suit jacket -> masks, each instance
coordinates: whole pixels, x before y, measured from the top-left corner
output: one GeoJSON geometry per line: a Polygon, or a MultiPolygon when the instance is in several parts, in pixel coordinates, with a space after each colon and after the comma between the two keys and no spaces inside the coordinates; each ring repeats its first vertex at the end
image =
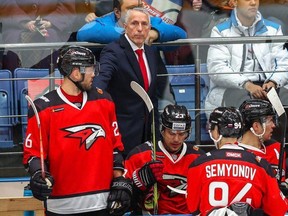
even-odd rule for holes
{"type": "MultiPolygon", "coordinates": [[[[151,114],[149,115],[145,104],[141,98],[131,89],[130,85],[131,81],[135,81],[141,85],[144,89],[144,83],[138,61],[133,50],[123,34],[120,39],[105,46],[102,51],[100,57],[100,73],[94,80],[95,86],[106,90],[111,94],[116,106],[116,113],[119,126],[119,130],[122,135],[122,139],[125,149],[125,156],[133,147],[151,139],[151,114]]],[[[145,52],[149,66],[151,75],[151,81],[148,92],[147,92],[153,103],[155,112],[156,128],[159,128],[158,118],[157,84],[165,82],[159,82],[159,78],[157,78],[157,73],[163,74],[167,73],[165,66],[159,54],[152,48],[146,45],[144,45],[145,52]]],[[[158,138],[159,131],[156,131],[158,138]]]]}

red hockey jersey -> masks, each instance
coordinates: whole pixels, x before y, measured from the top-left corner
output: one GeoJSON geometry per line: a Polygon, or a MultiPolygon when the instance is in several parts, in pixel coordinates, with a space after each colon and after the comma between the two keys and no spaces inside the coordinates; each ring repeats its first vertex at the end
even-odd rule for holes
{"type": "MultiPolygon", "coordinates": [[[[94,89],[88,92],[83,92],[83,102],[80,108],[68,101],[59,88],[49,93],[34,101],[40,116],[44,153],[44,157],[48,164],[49,171],[53,177],[55,182],[51,196],[47,201],[47,210],[57,213],[68,214],[90,211],[94,211],[106,208],[110,185],[113,178],[113,152],[118,151],[123,151],[123,146],[117,124],[114,104],[108,94],[98,90],[94,89]]],[[[32,108],[29,108],[28,119],[28,124],[24,149],[23,163],[27,166],[30,158],[35,157],[40,157],[39,137],[39,133],[35,116],[32,108]]]]}
{"type": "Polygon", "coordinates": [[[236,202],[244,202],[249,203],[252,207],[262,209],[266,214],[276,216],[284,216],[288,208],[288,206],[283,195],[279,189],[277,181],[273,176],[273,172],[268,162],[253,154],[234,144],[227,144],[220,149],[209,152],[195,160],[193,164],[189,167],[187,182],[187,202],[189,209],[192,213],[201,213],[201,215],[207,215],[212,209],[227,206],[236,202]]]}
{"type": "MultiPolygon", "coordinates": [[[[183,143],[182,151],[175,155],[171,154],[166,150],[161,141],[159,141],[156,150],[156,159],[160,161],[164,164],[163,175],[163,180],[157,183],[159,196],[158,205],[158,214],[188,214],[189,212],[187,207],[185,195],[176,193],[167,188],[167,184],[177,189],[186,190],[187,184],[187,174],[189,165],[198,157],[205,152],[196,147],[190,144],[183,143]]],[[[132,178],[132,174],[134,170],[143,166],[147,162],[152,161],[152,151],[150,142],[147,142],[133,149],[128,155],[125,162],[125,169],[127,169],[126,177],[132,178]]]]}
{"type": "MultiPolygon", "coordinates": [[[[280,143],[276,141],[271,139],[271,140],[263,142],[261,150],[255,147],[241,143],[239,143],[239,145],[248,151],[253,153],[256,155],[261,157],[265,159],[270,163],[272,168],[273,168],[275,175],[275,177],[278,173],[279,158],[281,149],[281,145],[280,143]]],[[[285,181],[286,166],[286,162],[285,159],[283,160],[282,171],[282,177],[281,181],[285,181]]],[[[287,158],[286,157],[286,153],[284,152],[283,158],[287,158]]]]}

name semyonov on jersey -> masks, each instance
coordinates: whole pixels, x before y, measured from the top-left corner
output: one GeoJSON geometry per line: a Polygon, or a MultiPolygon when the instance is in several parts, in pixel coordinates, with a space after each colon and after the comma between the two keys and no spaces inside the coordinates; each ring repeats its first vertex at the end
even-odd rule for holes
{"type": "Polygon", "coordinates": [[[206,177],[208,178],[228,176],[243,178],[249,179],[252,180],[254,179],[256,173],[256,169],[248,166],[235,164],[211,164],[213,165],[208,165],[205,167],[206,173],[206,177]]]}

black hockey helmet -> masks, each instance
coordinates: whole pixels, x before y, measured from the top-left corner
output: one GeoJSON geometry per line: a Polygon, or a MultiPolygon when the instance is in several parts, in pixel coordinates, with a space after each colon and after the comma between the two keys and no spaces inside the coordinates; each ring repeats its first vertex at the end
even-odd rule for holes
{"type": "Polygon", "coordinates": [[[252,124],[256,121],[260,121],[258,122],[263,123],[266,121],[266,117],[268,116],[272,116],[275,118],[274,120],[276,124],[276,113],[273,107],[270,102],[265,100],[259,99],[250,99],[245,101],[240,105],[239,109],[243,117],[244,124],[244,128],[245,130],[249,130],[252,126],[252,124]]]}
{"type": "Polygon", "coordinates": [[[219,107],[215,109],[214,109],[209,118],[209,129],[212,130],[217,126],[218,126],[219,133],[224,137],[234,137],[238,138],[242,136],[243,122],[241,114],[239,110],[234,107],[219,107]]]}
{"type": "Polygon", "coordinates": [[[163,127],[168,128],[172,130],[189,131],[190,131],[191,127],[191,119],[190,115],[185,106],[175,105],[167,105],[164,109],[163,113],[161,115],[161,122],[163,127]]]}
{"type": "Polygon", "coordinates": [[[84,47],[71,45],[73,46],[64,47],[60,52],[57,62],[60,73],[64,76],[69,76],[75,66],[80,68],[81,73],[85,73],[85,67],[95,66],[95,75],[98,75],[99,71],[99,64],[96,60],[94,55],[90,49],[84,47]]]}

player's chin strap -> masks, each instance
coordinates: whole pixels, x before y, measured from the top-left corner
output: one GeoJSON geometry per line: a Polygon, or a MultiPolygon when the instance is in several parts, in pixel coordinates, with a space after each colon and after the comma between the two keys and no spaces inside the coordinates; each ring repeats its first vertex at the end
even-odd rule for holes
{"type": "Polygon", "coordinates": [[[68,78],[68,79],[75,84],[77,88],[79,88],[82,92],[85,91],[81,85],[80,83],[84,81],[85,75],[85,73],[81,73],[82,77],[83,78],[79,81],[77,81],[77,82],[71,79],[69,75],[68,78]]]}
{"type": "Polygon", "coordinates": [[[222,139],[222,135],[221,134],[217,140],[213,138],[211,131],[209,129],[208,133],[209,132],[210,137],[213,141],[216,148],[217,150],[218,148],[218,142],[222,139]]]}
{"type": "Polygon", "coordinates": [[[263,137],[264,133],[265,135],[266,129],[266,123],[264,123],[266,122],[262,123],[263,132],[261,134],[257,134],[253,128],[251,126],[250,130],[254,135],[258,137],[261,143],[263,143],[264,142],[263,137]]]}

